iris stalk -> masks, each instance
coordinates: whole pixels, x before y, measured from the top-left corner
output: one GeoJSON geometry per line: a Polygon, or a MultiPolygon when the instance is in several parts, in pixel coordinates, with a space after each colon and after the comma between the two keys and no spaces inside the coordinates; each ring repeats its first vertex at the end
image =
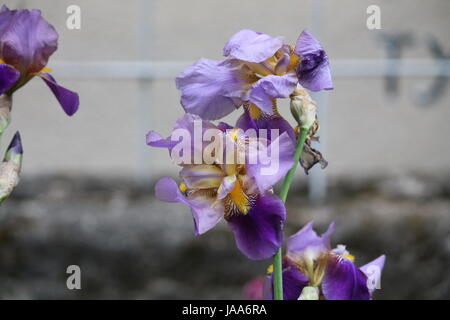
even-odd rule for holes
{"type": "MultiPolygon", "coordinates": [[[[301,128],[299,139],[298,138],[294,156],[294,164],[285,177],[281,188],[280,197],[283,202],[286,202],[287,196],[298,165],[299,161],[301,157],[302,153],[309,129],[310,128],[301,128]]],[[[283,294],[282,271],[282,248],[280,247],[278,251],[274,257],[274,263],[273,261],[274,268],[273,272],[274,286],[273,284],[274,292],[274,300],[283,300],[283,294]]]]}

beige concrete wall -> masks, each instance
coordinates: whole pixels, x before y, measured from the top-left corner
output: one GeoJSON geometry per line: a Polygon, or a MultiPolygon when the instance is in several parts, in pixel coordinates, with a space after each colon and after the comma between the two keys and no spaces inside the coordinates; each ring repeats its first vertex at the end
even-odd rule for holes
{"type": "MultiPolygon", "coordinates": [[[[405,58],[431,58],[426,46],[427,35],[434,35],[450,53],[449,18],[450,2],[445,0],[420,1],[416,0],[391,1],[341,0],[325,0],[322,22],[313,19],[314,6],[311,1],[234,1],[191,0],[187,1],[157,0],[149,5],[148,19],[151,28],[149,34],[143,37],[151,49],[149,57],[156,60],[185,60],[194,62],[199,57],[220,58],[223,45],[230,35],[243,28],[249,28],[275,35],[283,35],[293,43],[302,29],[320,24],[323,34],[321,40],[331,59],[385,59],[385,51],[377,39],[379,32],[366,29],[366,9],[369,4],[380,4],[383,32],[411,31],[416,39],[415,45],[405,51],[405,58]]],[[[79,92],[81,99],[80,111],[71,119],[65,116],[45,85],[36,79],[14,97],[13,125],[8,130],[7,140],[18,127],[23,134],[25,153],[24,175],[61,172],[103,175],[117,174],[142,176],[152,172],[157,175],[165,172],[175,174],[175,170],[168,161],[166,151],[152,150],[145,146],[144,135],[148,129],[155,129],[165,135],[182,112],[177,91],[172,80],[155,80],[149,87],[149,100],[139,107],[139,82],[135,80],[92,80],[57,78],[61,83],[79,92]]],[[[328,94],[329,126],[328,148],[325,153],[329,163],[328,174],[368,175],[386,171],[416,171],[434,173],[450,169],[449,127],[447,123],[450,118],[450,84],[445,95],[437,104],[427,108],[414,105],[412,98],[418,87],[430,84],[430,78],[404,78],[400,80],[400,96],[394,99],[386,95],[383,78],[335,78],[335,91],[328,94]]],[[[138,20],[147,15],[142,13],[139,1],[83,0],[32,0],[24,1],[6,0],[9,7],[38,7],[60,33],[60,49],[51,60],[87,61],[92,60],[135,60],[141,58],[138,20]],[[82,29],[76,31],[66,30],[66,6],[77,3],[82,9],[82,29]]],[[[236,119],[237,112],[228,119],[236,119]]],[[[284,113],[289,116],[286,107],[284,113]]]]}

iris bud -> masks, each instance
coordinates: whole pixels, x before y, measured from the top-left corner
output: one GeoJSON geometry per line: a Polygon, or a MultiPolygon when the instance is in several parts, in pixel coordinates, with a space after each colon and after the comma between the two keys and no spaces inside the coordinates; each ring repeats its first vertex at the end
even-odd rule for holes
{"type": "Polygon", "coordinates": [[[312,127],[316,120],[317,112],[317,107],[315,102],[311,98],[307,91],[298,84],[294,92],[290,96],[291,101],[290,106],[291,112],[294,118],[300,126],[302,128],[308,130],[312,127]]]}

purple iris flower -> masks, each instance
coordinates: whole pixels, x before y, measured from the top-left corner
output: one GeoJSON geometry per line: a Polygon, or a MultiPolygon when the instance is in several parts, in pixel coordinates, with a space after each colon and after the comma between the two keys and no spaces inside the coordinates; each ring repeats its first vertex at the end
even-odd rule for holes
{"type": "Polygon", "coordinates": [[[259,260],[272,257],[281,245],[283,237],[283,225],[285,220],[286,212],[283,202],[272,192],[272,186],[281,179],[293,165],[293,155],[294,147],[290,138],[285,134],[280,135],[277,139],[272,139],[267,146],[267,150],[255,149],[251,142],[262,142],[262,139],[249,136],[241,130],[222,123],[217,126],[209,122],[201,120],[197,115],[186,114],[178,120],[171,136],[167,138],[162,137],[154,131],[150,131],[147,136],[147,144],[154,147],[166,148],[172,153],[177,149],[177,145],[181,142],[176,134],[181,129],[188,133],[191,138],[195,136],[196,124],[201,124],[203,135],[210,129],[216,130],[212,142],[223,141],[221,149],[210,150],[212,161],[192,161],[195,157],[189,151],[198,151],[203,155],[208,151],[211,144],[203,141],[196,145],[191,145],[180,153],[188,160],[179,163],[182,168],[180,174],[181,184],[168,177],[160,179],[155,186],[155,194],[158,199],[169,202],[181,202],[187,204],[191,209],[193,217],[196,235],[203,234],[212,228],[224,217],[234,234],[237,246],[250,259],[259,260]],[[267,152],[274,145],[278,145],[278,153],[276,159],[278,164],[275,171],[265,175],[263,168],[268,165],[260,161],[251,161],[251,152],[258,153],[267,152]],[[230,152],[230,145],[234,156],[221,161],[217,155],[230,152]],[[242,154],[242,161],[236,161],[237,154],[242,154]]]}
{"type": "Polygon", "coordinates": [[[34,76],[41,77],[51,90],[67,115],[71,116],[77,111],[79,104],[79,99],[78,94],[58,85],[54,78],[49,73],[50,69],[46,67],[49,57],[57,50],[58,34],[54,28],[42,17],[40,10],[10,10],[4,5],[0,10],[0,94],[11,94],[24,85],[34,76]]]}
{"type": "Polygon", "coordinates": [[[298,82],[310,90],[332,89],[331,75],[327,55],[318,42],[308,31],[302,32],[295,47],[285,44],[283,37],[272,37],[266,34],[255,32],[251,30],[241,30],[230,38],[224,48],[223,52],[226,59],[219,61],[202,58],[179,75],[176,80],[177,88],[181,90],[181,102],[186,112],[198,115],[205,119],[213,120],[223,117],[242,105],[252,105],[269,115],[273,114],[274,99],[287,97],[291,94],[298,82]]]}
{"type": "MultiPolygon", "coordinates": [[[[319,237],[312,228],[314,223],[310,222],[297,233],[289,238],[287,252],[283,265],[283,288],[285,300],[298,300],[305,288],[317,288],[320,297],[329,300],[370,300],[373,292],[379,283],[385,260],[384,254],[371,262],[359,268],[354,263],[354,258],[343,245],[339,245],[333,250],[330,244],[330,237],[334,230],[334,223],[330,225],[327,231],[319,237]]],[[[271,286],[266,285],[264,297],[271,298],[271,286]]],[[[270,275],[266,281],[270,284],[272,280],[270,275]]]]}

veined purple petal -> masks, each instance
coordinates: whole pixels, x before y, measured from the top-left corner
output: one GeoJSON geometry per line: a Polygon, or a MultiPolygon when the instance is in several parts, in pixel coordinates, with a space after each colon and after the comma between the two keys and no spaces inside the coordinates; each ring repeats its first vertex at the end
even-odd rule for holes
{"type": "Polygon", "coordinates": [[[233,35],[226,44],[223,50],[223,56],[230,57],[244,61],[259,63],[273,56],[283,45],[284,41],[283,37],[272,37],[266,34],[256,32],[248,29],[244,29],[233,35]]]}
{"type": "Polygon", "coordinates": [[[16,82],[19,78],[20,74],[16,69],[8,65],[4,64],[0,64],[0,95],[4,93],[10,89],[16,82]]]}
{"type": "Polygon", "coordinates": [[[188,165],[184,166],[180,172],[180,177],[187,186],[188,188],[199,189],[204,189],[217,188],[220,186],[225,175],[221,168],[214,165],[201,164],[197,165],[188,165]]]}
{"type": "Polygon", "coordinates": [[[333,232],[335,227],[334,222],[330,224],[326,232],[319,237],[313,229],[314,222],[310,222],[305,226],[298,232],[289,238],[287,246],[288,251],[288,255],[292,257],[296,257],[301,256],[306,253],[307,254],[312,255],[311,258],[314,259],[322,253],[331,249],[330,242],[330,237],[333,232]]]}
{"type": "Polygon", "coordinates": [[[79,105],[79,97],[77,93],[67,89],[57,84],[56,80],[48,73],[41,73],[40,76],[44,81],[53,93],[64,111],[68,116],[71,116],[77,112],[79,105]]]}
{"type": "Polygon", "coordinates": [[[345,258],[335,255],[331,255],[328,262],[322,284],[322,292],[327,300],[370,300],[370,294],[367,285],[367,276],[349,260],[345,258]]]}
{"type": "Polygon", "coordinates": [[[314,91],[334,89],[333,88],[332,78],[327,55],[318,41],[306,30],[303,31],[298,40],[294,52],[302,58],[297,68],[297,76],[301,85],[310,90],[314,91]]]}
{"type": "Polygon", "coordinates": [[[283,232],[282,230],[286,215],[285,207],[282,201],[274,195],[269,194],[265,195],[259,195],[253,204],[249,212],[245,215],[234,215],[228,221],[230,228],[234,233],[237,246],[241,252],[245,254],[248,258],[255,260],[260,260],[269,258],[273,256],[282,244],[283,232]]]}
{"type": "Polygon", "coordinates": [[[187,204],[191,209],[194,222],[195,232],[196,235],[200,235],[206,232],[215,226],[221,219],[224,213],[224,209],[221,202],[216,202],[212,199],[201,195],[194,195],[188,199],[182,194],[175,180],[165,177],[158,181],[155,186],[155,195],[157,199],[168,202],[179,202],[187,204]]]}
{"type": "Polygon", "coordinates": [[[58,35],[54,28],[43,18],[39,10],[10,10],[4,5],[0,12],[0,49],[1,58],[8,64],[12,65],[22,73],[27,74],[38,72],[45,67],[51,54],[56,51],[57,47],[58,35]]]}
{"type": "Polygon", "coordinates": [[[264,192],[269,190],[279,181],[283,178],[292,167],[294,162],[294,153],[295,147],[292,140],[286,132],[277,138],[273,140],[265,147],[259,147],[258,150],[253,150],[249,148],[249,152],[254,152],[258,154],[258,163],[254,164],[249,164],[246,166],[248,175],[253,178],[254,178],[260,192],[264,192]]]}
{"type": "Polygon", "coordinates": [[[371,287],[369,287],[369,291],[371,296],[378,284],[380,283],[381,277],[385,262],[385,255],[383,255],[361,267],[360,268],[361,271],[366,275],[369,280],[371,287]]]}
{"type": "Polygon", "coordinates": [[[176,86],[181,92],[181,103],[186,112],[198,115],[207,120],[214,120],[222,118],[230,113],[238,107],[242,105],[241,97],[243,96],[246,85],[239,75],[239,71],[232,61],[219,61],[202,58],[179,74],[176,80],[176,86]]]}
{"type": "Polygon", "coordinates": [[[295,74],[291,72],[282,76],[273,75],[269,75],[262,78],[250,89],[250,93],[249,100],[253,103],[266,113],[270,115],[273,114],[273,98],[285,98],[289,96],[293,91],[298,81],[295,74]]]}

